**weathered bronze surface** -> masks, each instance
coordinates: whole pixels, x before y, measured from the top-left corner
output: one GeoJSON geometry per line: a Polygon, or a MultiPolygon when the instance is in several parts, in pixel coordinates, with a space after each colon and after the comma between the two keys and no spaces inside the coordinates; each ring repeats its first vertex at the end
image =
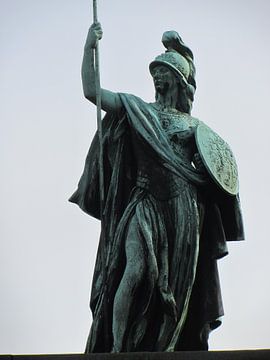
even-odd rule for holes
{"type": "Polygon", "coordinates": [[[199,152],[204,163],[209,173],[213,179],[217,184],[222,189],[232,195],[237,195],[239,191],[238,173],[236,161],[232,152],[228,144],[214,131],[204,124],[200,124],[196,130],[196,141],[199,152]]]}
{"type": "Polygon", "coordinates": [[[93,315],[93,320],[85,352],[175,351],[182,350],[207,350],[209,332],[219,326],[223,311],[217,267],[217,260],[227,254],[227,240],[243,240],[243,229],[238,194],[237,169],[231,151],[222,139],[190,114],[196,88],[193,54],[175,31],[165,32],[162,39],[166,52],[156,57],[150,64],[155,90],[155,103],[147,103],[133,95],[96,89],[94,50],[98,41],[103,36],[100,24],[96,23],[90,27],[86,42],[82,67],[82,76],[84,96],[95,104],[97,92],[101,95],[101,107],[107,113],[102,122],[103,172],[99,171],[101,163],[99,139],[100,133],[95,135],[85,162],[85,167],[77,189],[70,199],[88,214],[102,220],[102,227],[93,280],[90,305],[93,315]],[[104,176],[104,204],[101,200],[100,176],[104,176]]]}

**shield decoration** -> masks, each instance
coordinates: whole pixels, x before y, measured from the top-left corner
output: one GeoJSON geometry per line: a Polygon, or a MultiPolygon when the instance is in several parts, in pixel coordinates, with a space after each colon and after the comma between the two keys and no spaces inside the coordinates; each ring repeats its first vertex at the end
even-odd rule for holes
{"type": "Polygon", "coordinates": [[[195,137],[199,153],[206,168],[211,177],[220,188],[227,193],[231,195],[235,195],[238,194],[239,190],[238,174],[237,165],[233,154],[229,146],[220,136],[207,126],[204,124],[200,124],[196,129],[195,137]]]}

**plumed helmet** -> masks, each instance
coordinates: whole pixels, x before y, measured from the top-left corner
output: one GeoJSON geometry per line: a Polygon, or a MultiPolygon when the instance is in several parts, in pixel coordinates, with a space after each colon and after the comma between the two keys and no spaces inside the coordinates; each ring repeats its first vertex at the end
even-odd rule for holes
{"type": "Polygon", "coordinates": [[[162,41],[163,45],[167,48],[166,52],[159,55],[150,63],[149,67],[151,74],[154,68],[159,65],[165,65],[171,69],[188,85],[190,78],[194,78],[195,72],[195,68],[193,62],[193,55],[191,51],[183,42],[181,38],[177,32],[173,31],[167,31],[163,34],[162,41]]]}
{"type": "Polygon", "coordinates": [[[164,65],[170,68],[171,69],[184,80],[185,83],[189,82],[188,81],[189,74],[190,70],[188,61],[182,56],[176,52],[174,51],[168,51],[156,57],[154,61],[150,63],[150,67],[149,65],[151,75],[153,70],[157,65],[164,65]]]}

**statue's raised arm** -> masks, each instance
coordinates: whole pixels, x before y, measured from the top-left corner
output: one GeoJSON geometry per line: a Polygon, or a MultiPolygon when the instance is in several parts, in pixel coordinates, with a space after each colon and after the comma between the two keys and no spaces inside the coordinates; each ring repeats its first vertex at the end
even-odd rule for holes
{"type": "MultiPolygon", "coordinates": [[[[100,23],[93,23],[89,29],[84,49],[84,53],[82,65],[82,71],[81,71],[83,87],[84,95],[88,100],[95,104],[96,104],[96,85],[95,78],[94,55],[94,50],[98,41],[102,38],[103,32],[100,23]]],[[[109,112],[114,112],[118,111],[121,107],[121,103],[120,98],[118,94],[105,89],[101,89],[101,106],[104,111],[109,112]]]]}

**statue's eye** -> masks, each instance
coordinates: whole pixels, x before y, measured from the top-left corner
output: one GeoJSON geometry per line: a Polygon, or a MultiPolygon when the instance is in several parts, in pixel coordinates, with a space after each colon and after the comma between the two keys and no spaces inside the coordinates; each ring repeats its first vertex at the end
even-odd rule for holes
{"type": "Polygon", "coordinates": [[[160,68],[160,73],[164,74],[165,73],[167,72],[167,69],[165,68],[160,68]]]}

